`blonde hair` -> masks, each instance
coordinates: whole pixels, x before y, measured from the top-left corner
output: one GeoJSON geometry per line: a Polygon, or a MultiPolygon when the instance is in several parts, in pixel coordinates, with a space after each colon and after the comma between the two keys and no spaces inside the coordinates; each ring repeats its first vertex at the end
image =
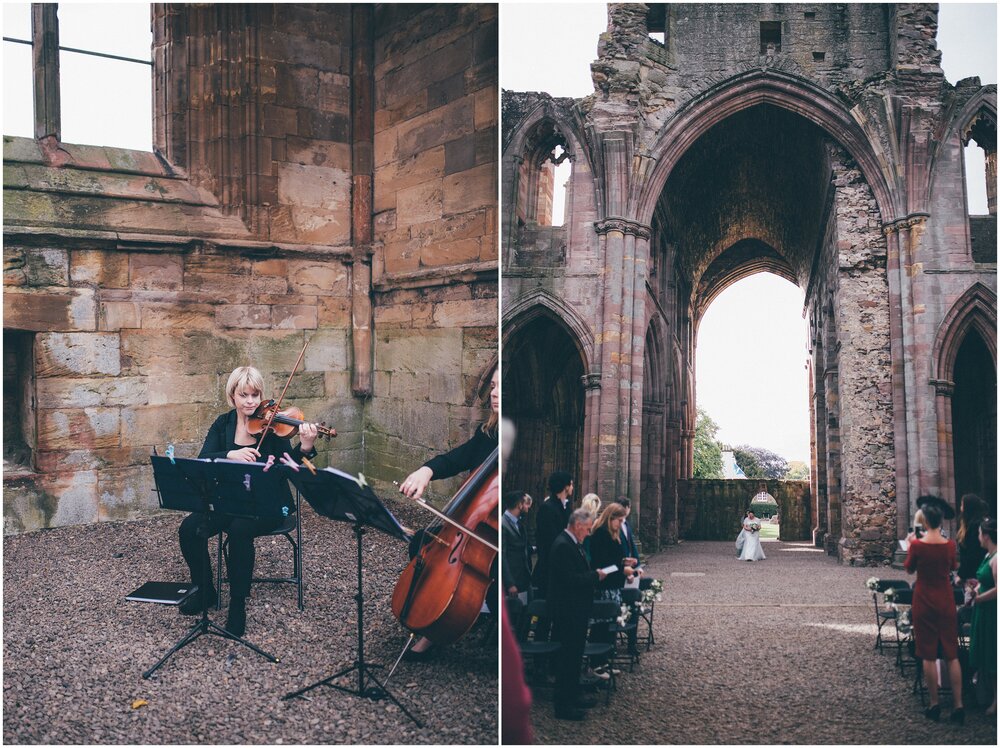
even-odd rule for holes
{"type": "Polygon", "coordinates": [[[226,393],[229,404],[235,407],[234,393],[239,389],[255,392],[263,396],[264,388],[264,383],[262,375],[256,368],[248,366],[243,366],[235,369],[229,376],[226,387],[226,393]]]}
{"type": "MultiPolygon", "coordinates": [[[[497,435],[499,419],[499,413],[493,411],[490,402],[492,387],[487,390],[486,397],[486,407],[490,409],[489,415],[486,421],[481,425],[481,429],[484,433],[492,438],[497,435]]],[[[490,381],[496,374],[498,369],[495,365],[490,376],[490,381]]]]}
{"type": "Polygon", "coordinates": [[[602,502],[599,496],[594,493],[588,493],[582,498],[580,506],[586,509],[596,517],[599,513],[602,502]]]}
{"type": "Polygon", "coordinates": [[[620,527],[613,531],[610,526],[611,521],[618,518],[624,518],[626,515],[625,507],[617,503],[613,502],[607,505],[601,514],[594,527],[594,532],[607,525],[608,532],[615,541],[620,542],[620,527]]]}

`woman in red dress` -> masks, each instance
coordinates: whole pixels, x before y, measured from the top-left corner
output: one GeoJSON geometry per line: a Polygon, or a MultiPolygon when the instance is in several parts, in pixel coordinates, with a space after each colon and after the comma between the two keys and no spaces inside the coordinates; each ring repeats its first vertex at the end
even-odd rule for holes
{"type": "Polygon", "coordinates": [[[946,512],[955,512],[939,497],[925,496],[917,500],[919,508],[913,521],[927,530],[920,539],[912,531],[907,538],[909,544],[905,567],[908,573],[917,573],[912,604],[912,620],[917,659],[922,660],[923,672],[931,703],[924,715],[935,722],[940,719],[939,689],[937,663],[938,658],[946,660],[953,696],[953,709],[949,720],[956,723],[964,723],[964,712],[962,700],[962,675],[958,657],[958,621],[950,575],[957,566],[957,548],[954,542],[941,534],[941,524],[946,512]]]}

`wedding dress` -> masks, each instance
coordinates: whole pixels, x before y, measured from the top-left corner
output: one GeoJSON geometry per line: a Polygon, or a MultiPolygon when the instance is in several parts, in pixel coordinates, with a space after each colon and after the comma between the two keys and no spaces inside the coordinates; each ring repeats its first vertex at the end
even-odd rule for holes
{"type": "MultiPolygon", "coordinates": [[[[737,540],[737,547],[739,551],[739,560],[744,561],[757,561],[766,559],[761,546],[759,531],[753,531],[750,529],[752,521],[748,518],[743,521],[743,528],[737,540]]],[[[759,524],[759,519],[754,521],[759,524]]]]}

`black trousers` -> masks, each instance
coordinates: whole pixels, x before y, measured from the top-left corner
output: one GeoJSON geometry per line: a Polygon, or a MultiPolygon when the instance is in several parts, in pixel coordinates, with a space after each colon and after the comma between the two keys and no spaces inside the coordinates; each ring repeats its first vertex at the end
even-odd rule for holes
{"type": "Polygon", "coordinates": [[[204,587],[206,577],[213,581],[211,561],[208,549],[208,539],[224,531],[228,532],[229,544],[229,563],[228,570],[232,599],[244,599],[249,595],[255,557],[254,538],[279,527],[284,520],[280,518],[252,519],[214,513],[192,513],[182,521],[179,530],[180,548],[190,570],[192,583],[204,587]]]}
{"type": "Polygon", "coordinates": [[[561,643],[560,649],[553,656],[556,681],[553,697],[555,709],[560,710],[574,708],[579,698],[581,669],[588,628],[588,615],[582,611],[557,611],[553,619],[552,639],[561,643]]]}

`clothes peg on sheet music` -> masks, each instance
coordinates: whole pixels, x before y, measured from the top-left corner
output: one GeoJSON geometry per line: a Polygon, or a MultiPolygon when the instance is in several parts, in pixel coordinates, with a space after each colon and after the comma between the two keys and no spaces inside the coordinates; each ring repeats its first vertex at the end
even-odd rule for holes
{"type": "Polygon", "coordinates": [[[272,453],[268,458],[262,472],[266,472],[274,465],[275,461],[275,457],[272,453]]]}
{"type": "Polygon", "coordinates": [[[286,451],[280,459],[281,464],[285,465],[293,470],[299,473],[300,467],[290,456],[286,451]]]}
{"type": "Polygon", "coordinates": [[[303,457],[302,460],[302,465],[308,469],[311,474],[315,476],[317,472],[316,468],[307,458],[303,457]]]}
{"type": "Polygon", "coordinates": [[[165,453],[166,457],[169,459],[172,465],[176,464],[174,459],[175,451],[174,445],[172,443],[168,444],[165,453]]]}

